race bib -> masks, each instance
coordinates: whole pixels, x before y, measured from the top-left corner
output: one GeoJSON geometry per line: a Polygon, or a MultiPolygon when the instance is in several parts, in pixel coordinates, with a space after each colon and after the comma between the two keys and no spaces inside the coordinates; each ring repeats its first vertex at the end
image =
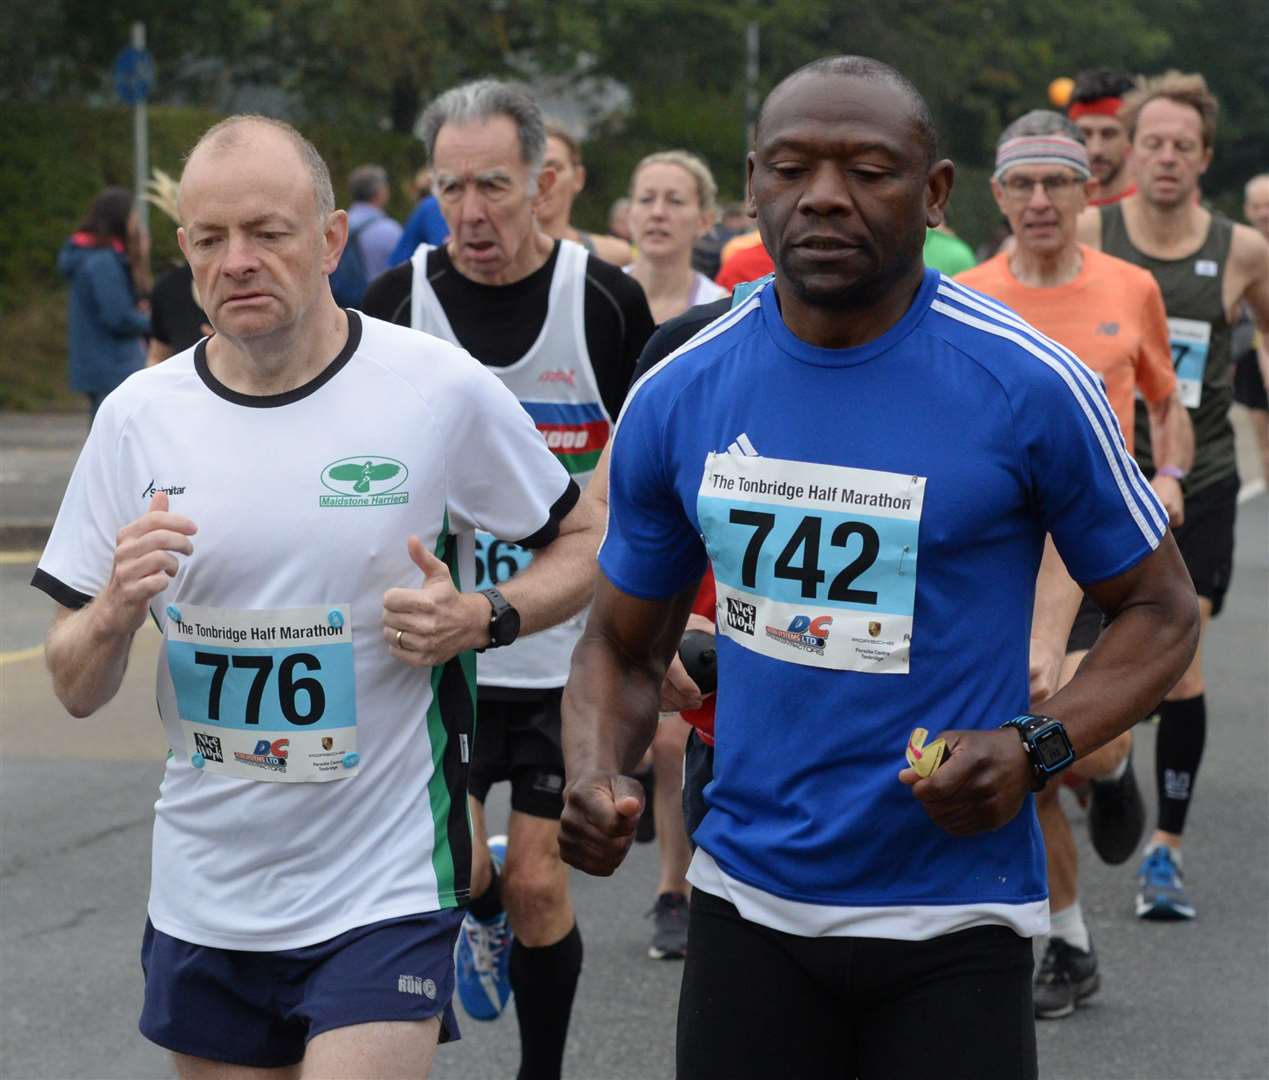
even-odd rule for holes
{"type": "Polygon", "coordinates": [[[291,782],[319,782],[348,779],[358,771],[354,654],[348,604],[271,610],[243,610],[180,604],[167,608],[166,652],[191,765],[239,779],[291,782]]]}
{"type": "Polygon", "coordinates": [[[475,536],[476,590],[499,586],[522,571],[532,562],[533,552],[513,542],[500,540],[483,531],[476,531],[475,536]]]}
{"type": "Polygon", "coordinates": [[[708,455],[698,495],[698,515],[717,584],[719,630],[742,647],[774,659],[823,668],[883,674],[907,674],[912,640],[919,530],[926,478],[875,471],[729,453],[708,455]]]}
{"type": "Polygon", "coordinates": [[[1208,356],[1211,334],[1211,324],[1205,321],[1169,317],[1168,322],[1171,347],[1178,384],[1178,396],[1183,405],[1189,408],[1197,408],[1201,402],[1203,380],[1208,356]]]}

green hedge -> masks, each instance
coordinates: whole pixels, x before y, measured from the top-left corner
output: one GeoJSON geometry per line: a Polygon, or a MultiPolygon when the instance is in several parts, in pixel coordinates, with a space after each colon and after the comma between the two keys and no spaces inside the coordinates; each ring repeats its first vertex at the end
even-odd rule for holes
{"type": "MultiPolygon", "coordinates": [[[[0,204],[5,207],[6,235],[0,247],[0,408],[20,409],[73,408],[80,404],[66,389],[66,282],[55,273],[56,254],[98,191],[110,184],[133,186],[131,110],[121,107],[97,109],[84,106],[1,102],[0,111],[0,204]]],[[[391,133],[316,126],[305,129],[329,164],[341,206],[346,204],[346,176],[358,163],[377,162],[388,170],[395,189],[390,211],[402,220],[412,207],[404,186],[424,158],[422,146],[413,138],[391,133]]],[[[182,156],[219,114],[197,108],[157,107],[150,110],[150,164],[178,175],[182,156]]],[[[174,226],[158,209],[150,208],[155,275],[179,257],[174,226]]]]}

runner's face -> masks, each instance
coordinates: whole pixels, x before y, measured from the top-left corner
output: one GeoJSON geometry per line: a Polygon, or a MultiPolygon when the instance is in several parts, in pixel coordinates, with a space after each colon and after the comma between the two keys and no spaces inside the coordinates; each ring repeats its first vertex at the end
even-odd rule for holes
{"type": "Polygon", "coordinates": [[[1078,118],[1075,122],[1084,134],[1089,156],[1091,171],[1103,188],[1112,188],[1119,179],[1124,168],[1130,151],[1130,146],[1124,126],[1117,118],[1105,116],[1089,115],[1078,118]]]}
{"type": "Polygon", "coordinates": [[[1269,178],[1261,178],[1252,182],[1246,194],[1245,209],[1246,220],[1269,239],[1269,178]]]}
{"type": "Polygon", "coordinates": [[[992,191],[1000,210],[1008,220],[1018,248],[1038,257],[1052,257],[1076,245],[1076,224],[1079,214],[1087,204],[1087,195],[1095,186],[1094,181],[1082,181],[1075,170],[1064,166],[1019,164],[1011,168],[998,181],[992,180],[992,191]]]}
{"type": "MultiPolygon", "coordinates": [[[[536,195],[529,166],[522,160],[520,138],[513,119],[498,115],[487,120],[444,125],[437,136],[433,153],[434,189],[450,232],[449,251],[458,271],[473,280],[489,284],[503,284],[518,277],[518,268],[531,251],[535,225],[533,210],[536,195]]],[[[545,194],[554,175],[544,168],[539,179],[545,194]]]]}
{"type": "Polygon", "coordinates": [[[1175,206],[1192,202],[1200,178],[1210,164],[1211,150],[1203,145],[1201,119],[1195,108],[1164,98],[1158,98],[1147,103],[1139,113],[1133,143],[1133,151],[1139,191],[1148,203],[1162,207],[1175,206]]]}
{"type": "Polygon", "coordinates": [[[584,186],[585,172],[581,164],[574,164],[570,148],[556,136],[548,136],[546,149],[545,168],[552,170],[556,176],[553,187],[538,200],[536,211],[540,221],[544,223],[569,222],[573,202],[584,186]]]}
{"type": "Polygon", "coordinates": [[[346,234],[346,216],[339,210],[323,219],[318,213],[312,175],[292,143],[283,133],[256,126],[236,146],[201,148],[188,163],[181,179],[179,243],[190,264],[203,307],[215,329],[237,340],[260,338],[294,326],[319,300],[330,295],[326,277],[336,267],[346,234]]]}
{"type": "Polygon", "coordinates": [[[932,204],[927,208],[928,156],[909,102],[898,89],[884,82],[847,76],[817,74],[796,79],[767,104],[756,149],[749,156],[749,201],[757,215],[761,234],[784,279],[810,306],[827,307],[848,299],[877,296],[919,264],[927,225],[942,219],[932,204]]]}
{"type": "Polygon", "coordinates": [[[659,259],[679,258],[690,263],[692,245],[709,227],[708,217],[701,209],[697,184],[692,174],[679,165],[668,163],[654,163],[641,168],[633,178],[631,197],[630,224],[634,243],[641,255],[659,259]]]}

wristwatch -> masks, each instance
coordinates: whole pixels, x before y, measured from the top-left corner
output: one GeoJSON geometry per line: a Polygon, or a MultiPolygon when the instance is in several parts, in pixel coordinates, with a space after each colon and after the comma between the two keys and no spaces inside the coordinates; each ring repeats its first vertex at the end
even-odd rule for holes
{"type": "Polygon", "coordinates": [[[1033,791],[1040,791],[1049,779],[1073,763],[1075,759],[1074,750],[1061,721],[1053,717],[1044,715],[1022,714],[1002,724],[1001,728],[1014,727],[1022,740],[1030,761],[1034,776],[1033,791]]]}
{"type": "MultiPolygon", "coordinates": [[[[519,612],[503,596],[497,588],[491,587],[479,591],[491,603],[492,611],[489,624],[490,642],[485,648],[505,647],[513,643],[519,635],[521,623],[519,612]]],[[[483,648],[477,652],[484,652],[483,648]]]]}

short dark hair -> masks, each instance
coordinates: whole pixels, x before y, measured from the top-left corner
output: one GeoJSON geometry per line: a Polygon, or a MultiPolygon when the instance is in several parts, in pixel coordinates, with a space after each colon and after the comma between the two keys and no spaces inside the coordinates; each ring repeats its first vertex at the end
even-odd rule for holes
{"type": "Polygon", "coordinates": [[[351,202],[368,202],[389,186],[386,170],[381,166],[373,164],[364,164],[354,169],[349,177],[349,191],[351,202]]]}
{"type": "Polygon", "coordinates": [[[1134,77],[1120,71],[1103,67],[1081,71],[1076,76],[1068,104],[1087,104],[1107,98],[1121,98],[1136,86],[1134,77]]]}
{"type": "Polygon", "coordinates": [[[90,234],[101,242],[118,241],[126,244],[128,237],[128,221],[134,207],[133,193],[124,187],[112,186],[104,189],[95,197],[79,225],[79,231],[90,234]]]}
{"type": "Polygon", "coordinates": [[[758,143],[763,122],[770,102],[787,85],[805,76],[818,75],[836,75],[886,83],[898,90],[907,98],[912,110],[913,118],[926,151],[928,164],[933,164],[938,155],[937,133],[928,103],[913,82],[892,66],[872,58],[858,55],[841,55],[819,59],[802,66],[786,77],[767,95],[760,109],[754,131],[754,144],[758,143]]]}

